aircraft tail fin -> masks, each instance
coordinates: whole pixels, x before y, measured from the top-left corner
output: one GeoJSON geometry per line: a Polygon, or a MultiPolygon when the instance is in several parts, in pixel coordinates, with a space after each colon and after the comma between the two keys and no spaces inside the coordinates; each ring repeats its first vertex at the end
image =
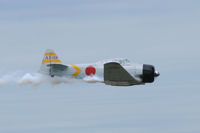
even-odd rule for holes
{"type": "Polygon", "coordinates": [[[60,72],[62,68],[63,71],[64,67],[66,70],[67,66],[63,65],[62,66],[62,61],[59,59],[57,55],[54,51],[55,50],[49,49],[47,49],[44,54],[44,58],[43,58],[41,67],[40,68],[40,73],[46,74],[52,76],[52,78],[55,74],[55,72],[58,76],[58,71],[60,72]]]}
{"type": "Polygon", "coordinates": [[[42,61],[42,63],[47,64],[61,64],[62,63],[61,59],[60,61],[57,55],[54,51],[55,50],[49,49],[48,48],[45,52],[44,57],[42,61]]]}

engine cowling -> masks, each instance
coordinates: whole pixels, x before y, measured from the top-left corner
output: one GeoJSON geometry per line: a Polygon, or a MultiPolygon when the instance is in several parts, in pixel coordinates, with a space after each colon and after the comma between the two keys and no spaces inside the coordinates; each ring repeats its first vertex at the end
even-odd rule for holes
{"type": "Polygon", "coordinates": [[[155,74],[155,67],[151,65],[143,64],[143,72],[142,79],[144,83],[150,83],[154,82],[155,74]]]}

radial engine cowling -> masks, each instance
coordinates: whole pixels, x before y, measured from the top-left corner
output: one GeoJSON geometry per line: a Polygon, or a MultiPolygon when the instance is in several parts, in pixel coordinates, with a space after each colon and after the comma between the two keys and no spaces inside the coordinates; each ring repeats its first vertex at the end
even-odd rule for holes
{"type": "Polygon", "coordinates": [[[143,64],[143,73],[142,78],[144,83],[150,83],[154,82],[155,73],[155,69],[154,66],[145,64],[143,64]]]}

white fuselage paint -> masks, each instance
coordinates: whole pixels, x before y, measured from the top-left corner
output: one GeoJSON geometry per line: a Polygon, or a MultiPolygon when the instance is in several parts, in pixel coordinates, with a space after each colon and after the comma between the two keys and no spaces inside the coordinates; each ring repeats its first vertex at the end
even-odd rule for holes
{"type": "MultiPolygon", "coordinates": [[[[76,65],[81,71],[77,76],[73,76],[74,72],[75,74],[77,70],[72,66],[74,65],[66,65],[68,66],[67,70],[67,74],[66,77],[70,77],[78,79],[84,79],[85,77],[92,76],[90,77],[94,76],[98,77],[104,81],[104,62],[103,64],[97,63],[93,63],[89,64],[76,64],[76,65]],[[91,67],[90,66],[94,67],[96,71],[94,75],[93,74],[89,75],[86,74],[86,71],[87,67],[91,67]]],[[[142,68],[143,70],[143,64],[138,64],[136,63],[132,64],[127,64],[125,65],[121,64],[124,69],[132,76],[135,78],[137,78],[142,84],[142,79],[140,78],[140,75],[144,74],[143,73],[142,68]]]]}

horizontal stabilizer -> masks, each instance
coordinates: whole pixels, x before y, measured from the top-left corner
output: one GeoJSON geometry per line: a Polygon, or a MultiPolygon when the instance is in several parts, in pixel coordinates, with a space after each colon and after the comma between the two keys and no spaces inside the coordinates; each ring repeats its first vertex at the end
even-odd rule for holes
{"type": "Polygon", "coordinates": [[[48,64],[47,67],[51,67],[49,69],[49,75],[54,76],[64,76],[66,74],[67,70],[68,67],[66,65],[58,64],[48,64]]]}

